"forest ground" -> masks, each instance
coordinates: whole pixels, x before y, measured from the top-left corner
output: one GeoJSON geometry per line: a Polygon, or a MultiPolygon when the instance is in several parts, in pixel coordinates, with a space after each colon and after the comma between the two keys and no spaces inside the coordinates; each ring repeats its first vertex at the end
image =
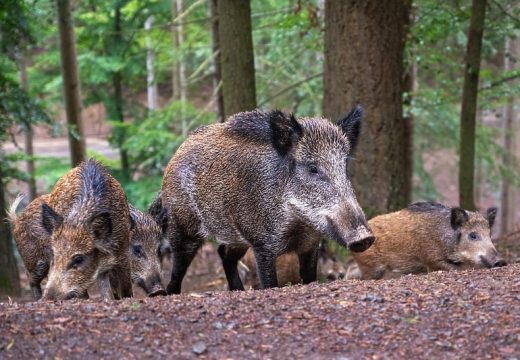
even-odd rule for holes
{"type": "Polygon", "coordinates": [[[77,300],[60,302],[0,303],[0,358],[12,359],[29,358],[69,359],[110,358],[259,358],[311,358],[315,359],[382,358],[495,358],[518,359],[520,354],[520,264],[513,264],[503,268],[457,272],[436,272],[421,276],[406,276],[399,279],[378,281],[341,280],[325,284],[298,285],[279,289],[236,292],[227,291],[184,294],[174,296],[106,302],[98,300],[77,300]]]}

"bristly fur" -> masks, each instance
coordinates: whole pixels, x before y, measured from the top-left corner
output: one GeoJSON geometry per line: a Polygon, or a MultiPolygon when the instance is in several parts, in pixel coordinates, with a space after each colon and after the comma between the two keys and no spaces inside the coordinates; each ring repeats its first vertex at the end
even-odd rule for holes
{"type": "Polygon", "coordinates": [[[272,142],[273,131],[271,125],[273,119],[283,120],[289,123],[296,123],[296,127],[299,127],[297,122],[293,115],[289,115],[279,110],[275,110],[268,112],[257,110],[248,112],[244,112],[233,115],[229,119],[225,124],[226,128],[232,133],[256,142],[267,143],[272,142]]]}
{"type": "Polygon", "coordinates": [[[107,182],[107,173],[105,168],[98,162],[95,159],[91,158],[80,165],[80,170],[81,198],[84,202],[89,199],[102,198],[106,195],[108,185],[107,182]]]}
{"type": "Polygon", "coordinates": [[[442,204],[436,202],[430,201],[426,201],[422,202],[416,202],[408,206],[407,210],[414,212],[436,212],[443,211],[451,209],[450,208],[442,204]]]}

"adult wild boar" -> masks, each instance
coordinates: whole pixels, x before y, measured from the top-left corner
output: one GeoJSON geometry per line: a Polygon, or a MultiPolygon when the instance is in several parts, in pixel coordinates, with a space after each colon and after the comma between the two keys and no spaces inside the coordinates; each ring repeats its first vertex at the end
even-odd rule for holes
{"type": "Polygon", "coordinates": [[[243,285],[237,271],[237,263],[250,246],[254,251],[262,288],[277,287],[276,257],[291,250],[298,254],[303,284],[316,280],[317,254],[321,235],[325,234],[353,251],[363,251],[370,246],[374,239],[367,225],[365,217],[356,199],[347,171],[348,162],[359,136],[363,109],[357,107],[335,125],[323,118],[304,118],[297,120],[292,116],[279,111],[264,112],[259,110],[235,114],[224,123],[210,125],[197,130],[190,135],[172,158],[165,171],[161,193],[158,199],[168,211],[168,234],[172,245],[174,265],[167,290],[169,294],[180,293],[182,280],[190,263],[205,238],[215,238],[219,245],[218,252],[222,260],[230,290],[243,290],[243,285]]]}
{"type": "Polygon", "coordinates": [[[426,202],[419,202],[411,205],[407,208],[396,212],[375,217],[368,222],[376,238],[374,244],[364,253],[353,253],[354,258],[364,279],[374,279],[395,277],[404,274],[414,274],[440,270],[450,270],[472,268],[488,268],[507,265],[498,254],[491,240],[491,230],[495,220],[497,209],[493,208],[488,209],[485,216],[477,212],[470,212],[457,207],[451,208],[438,203],[426,202]]]}
{"type": "MultiPolygon", "coordinates": [[[[149,296],[165,295],[166,293],[162,286],[160,274],[161,268],[159,252],[163,246],[163,235],[166,225],[165,213],[159,214],[158,219],[162,222],[158,224],[149,214],[141,212],[129,204],[131,225],[129,250],[131,266],[131,275],[133,283],[140,288],[149,296]]],[[[52,256],[52,250],[49,235],[42,225],[41,218],[41,206],[49,201],[49,195],[42,195],[29,204],[24,210],[20,216],[16,217],[16,209],[22,199],[20,195],[13,203],[9,211],[10,220],[13,226],[15,239],[19,252],[24,263],[35,299],[39,299],[42,295],[41,282],[47,276],[52,256]]]]}
{"type": "Polygon", "coordinates": [[[123,190],[118,182],[94,159],[82,163],[59,179],[51,193],[35,199],[15,221],[14,234],[19,249],[30,276],[30,284],[37,298],[41,296],[40,282],[48,274],[48,279],[43,295],[44,299],[68,299],[88,296],[87,290],[97,279],[103,299],[112,298],[115,294],[117,298],[132,296],[129,254],[129,233],[131,225],[128,204],[123,190]]]}

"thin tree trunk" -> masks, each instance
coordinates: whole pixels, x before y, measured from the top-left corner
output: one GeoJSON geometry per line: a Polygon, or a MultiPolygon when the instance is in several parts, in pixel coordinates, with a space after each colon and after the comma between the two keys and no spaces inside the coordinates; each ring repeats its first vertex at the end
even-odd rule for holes
{"type": "MultiPolygon", "coordinates": [[[[23,127],[24,133],[25,153],[27,157],[26,164],[27,171],[28,175],[28,185],[29,199],[30,201],[34,200],[37,196],[37,192],[35,176],[34,151],[33,150],[33,132],[31,123],[28,121],[26,121],[23,127]]],[[[27,62],[27,60],[23,50],[21,50],[18,55],[18,59],[20,75],[20,83],[23,90],[28,91],[27,62]]]]}
{"type": "Polygon", "coordinates": [[[460,135],[459,187],[459,202],[461,207],[468,210],[475,210],[474,192],[475,160],[476,114],[477,108],[478,88],[481,53],[482,35],[483,37],[486,5],[486,0],[473,0],[465,63],[464,83],[462,99],[460,135]]]}
{"type": "MultiPolygon", "coordinates": [[[[187,122],[185,111],[185,104],[187,100],[187,96],[186,71],[185,66],[184,59],[181,59],[178,63],[179,68],[178,72],[179,78],[179,99],[182,103],[181,108],[181,115],[180,113],[181,122],[182,136],[186,137],[188,133],[187,122]]],[[[184,42],[184,26],[180,22],[177,29],[177,40],[178,48],[181,50],[184,42]]],[[[176,6],[177,14],[181,14],[183,10],[183,0],[176,0],[176,6]]]]}
{"type": "MultiPolygon", "coordinates": [[[[116,118],[119,122],[124,123],[124,103],[122,85],[122,75],[120,71],[115,71],[112,75],[112,80],[114,92],[114,105],[116,118]]],[[[120,157],[121,167],[124,178],[128,180],[130,176],[128,156],[127,151],[123,149],[123,145],[125,137],[125,133],[124,129],[118,129],[119,132],[118,137],[118,145],[120,153],[120,157]]],[[[121,6],[119,2],[115,8],[114,25],[114,42],[112,46],[119,47],[123,40],[121,30],[121,6]]]]}
{"type": "Polygon", "coordinates": [[[155,79],[155,69],[154,71],[155,55],[150,32],[152,28],[154,18],[151,14],[145,22],[145,29],[147,33],[146,37],[147,59],[146,57],[147,75],[147,84],[148,106],[149,110],[155,110],[158,106],[157,89],[157,85],[155,79]]]}
{"type": "Polygon", "coordinates": [[[208,0],[209,10],[209,15],[211,19],[212,48],[214,56],[214,73],[213,82],[214,84],[217,108],[217,118],[218,122],[225,122],[224,101],[222,90],[221,60],[220,51],[219,23],[218,12],[218,0],[208,0]]]}
{"type": "MultiPolygon", "coordinates": [[[[174,61],[172,68],[172,100],[176,101],[180,99],[180,95],[179,72],[179,61],[174,61]]],[[[177,0],[172,0],[171,4],[172,18],[172,30],[171,28],[172,36],[172,45],[174,49],[179,49],[178,39],[177,32],[177,17],[180,15],[177,11],[177,0]]]]}
{"type": "Polygon", "coordinates": [[[250,0],[218,0],[218,6],[219,22],[218,22],[221,56],[222,87],[224,102],[225,118],[235,113],[256,109],[255,73],[250,5],[250,0]]]}
{"type": "MultiPolygon", "coordinates": [[[[502,160],[505,168],[512,168],[513,164],[512,157],[515,151],[515,143],[514,139],[515,133],[515,121],[514,98],[510,97],[504,109],[504,147],[505,153],[502,160]]],[[[502,182],[501,197],[501,234],[505,235],[514,228],[514,220],[516,212],[515,205],[515,190],[510,181],[504,178],[502,182]]],[[[511,59],[515,56],[516,50],[514,46],[514,40],[507,37],[506,42],[504,56],[504,69],[506,72],[514,70],[514,64],[511,59]]]]}
{"type": "Polygon", "coordinates": [[[5,196],[4,176],[2,166],[0,166],[0,270],[0,293],[16,296],[20,295],[19,273],[14,255],[14,250],[10,234],[6,213],[7,204],[5,196]]]}
{"type": "Polygon", "coordinates": [[[68,128],[68,135],[72,166],[76,166],[86,158],[85,141],[83,134],[83,128],[81,111],[82,107],[79,74],[77,63],[74,28],[72,14],[72,9],[70,0],[57,0],[58,18],[59,31],[60,33],[61,63],[63,82],[64,98],[68,128]]]}
{"type": "Polygon", "coordinates": [[[403,57],[406,32],[406,26],[409,22],[410,3],[396,0],[388,1],[369,0],[365,1],[344,1],[326,0],[325,5],[325,48],[323,112],[329,119],[333,120],[347,112],[358,103],[364,107],[366,116],[352,166],[353,183],[359,202],[369,217],[378,214],[399,209],[407,205],[409,197],[409,158],[407,152],[411,142],[406,138],[411,135],[411,130],[403,120],[402,94],[403,90],[403,57]]]}
{"type": "MultiPolygon", "coordinates": [[[[414,162],[413,139],[413,125],[414,119],[410,110],[403,118],[404,124],[403,151],[406,157],[405,160],[405,176],[403,185],[404,199],[403,201],[407,204],[411,202],[413,186],[413,168],[414,162]]],[[[413,50],[411,51],[408,61],[408,67],[404,73],[403,92],[406,96],[403,100],[403,105],[410,107],[412,103],[412,97],[415,90],[418,69],[413,50]]],[[[405,23],[405,33],[409,33],[410,26],[413,26],[415,19],[410,1],[406,5],[404,10],[410,12],[404,16],[409,21],[405,23]]],[[[406,35],[403,40],[404,42],[403,48],[406,47],[406,35]]]]}

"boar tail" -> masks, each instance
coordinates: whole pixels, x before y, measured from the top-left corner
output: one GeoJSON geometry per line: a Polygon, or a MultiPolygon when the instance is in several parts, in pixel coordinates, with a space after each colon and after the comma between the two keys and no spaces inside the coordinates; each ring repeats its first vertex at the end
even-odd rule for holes
{"type": "Polygon", "coordinates": [[[16,210],[18,207],[21,201],[24,199],[24,195],[21,193],[19,193],[7,210],[7,217],[9,221],[9,222],[13,223],[16,221],[17,217],[16,210]]]}

